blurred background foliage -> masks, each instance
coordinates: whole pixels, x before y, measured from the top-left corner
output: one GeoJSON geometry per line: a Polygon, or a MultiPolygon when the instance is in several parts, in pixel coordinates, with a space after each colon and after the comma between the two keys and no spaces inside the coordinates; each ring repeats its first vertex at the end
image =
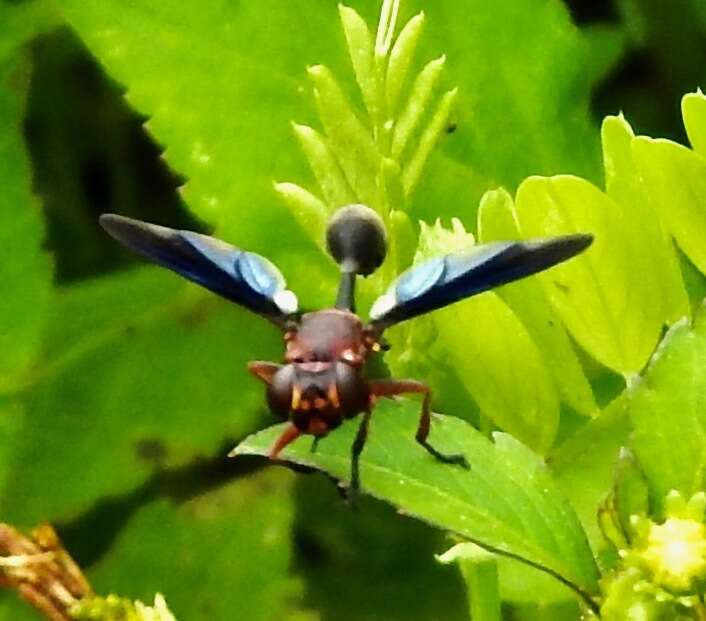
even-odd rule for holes
{"type": "MultiPolygon", "coordinates": [[[[163,273],[140,265],[97,228],[97,215],[111,211],[176,227],[211,232],[276,259],[307,308],[331,302],[335,272],[279,204],[270,184],[276,179],[309,179],[287,121],[309,121],[313,111],[304,67],[323,61],[355,92],[334,1],[173,3],[65,0],[54,5],[35,0],[0,0],[0,239],[4,243],[0,400],[0,519],[25,527],[50,519],[98,590],[149,600],[160,590],[179,619],[424,620],[465,618],[465,593],[456,571],[433,560],[445,547],[444,535],[367,498],[355,515],[339,501],[335,488],[324,476],[267,468],[256,458],[224,459],[236,441],[274,421],[264,407],[260,387],[245,374],[247,360],[279,358],[279,336],[264,323],[163,273]]],[[[706,82],[706,10],[700,0],[495,0],[447,0],[431,3],[418,0],[403,3],[409,16],[423,7],[429,19],[421,56],[447,55],[448,83],[461,87],[454,126],[433,158],[410,207],[418,219],[457,216],[472,230],[481,193],[500,184],[512,191],[529,174],[575,173],[600,182],[599,119],[622,110],[637,132],[686,142],[679,112],[680,96],[706,82]]],[[[508,593],[508,619],[573,618],[574,606],[552,592],[553,607],[531,599],[523,589],[508,593]]],[[[36,615],[7,594],[0,594],[0,619],[35,619],[36,615]]],[[[620,389],[617,377],[596,366],[594,387],[601,398],[620,389]]],[[[376,23],[378,0],[353,2],[370,23],[376,23]]],[[[568,435],[577,424],[569,418],[560,434],[568,435]]],[[[694,273],[692,289],[704,286],[694,273]]]]}

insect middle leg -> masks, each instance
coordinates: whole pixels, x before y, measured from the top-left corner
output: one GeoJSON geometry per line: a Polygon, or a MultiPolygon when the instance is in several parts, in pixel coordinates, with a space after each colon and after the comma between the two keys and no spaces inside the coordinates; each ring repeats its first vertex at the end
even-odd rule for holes
{"type": "Polygon", "coordinates": [[[465,468],[469,468],[468,460],[461,454],[446,454],[439,451],[429,443],[428,439],[431,423],[431,390],[427,385],[415,380],[401,380],[392,379],[388,380],[370,380],[369,385],[370,394],[376,397],[389,397],[412,393],[424,394],[422,409],[415,439],[433,456],[439,461],[459,465],[465,468]]]}
{"type": "Polygon", "coordinates": [[[351,449],[351,475],[349,493],[349,500],[354,506],[360,487],[359,459],[367,440],[370,419],[372,411],[369,407],[364,413],[351,449]]]}

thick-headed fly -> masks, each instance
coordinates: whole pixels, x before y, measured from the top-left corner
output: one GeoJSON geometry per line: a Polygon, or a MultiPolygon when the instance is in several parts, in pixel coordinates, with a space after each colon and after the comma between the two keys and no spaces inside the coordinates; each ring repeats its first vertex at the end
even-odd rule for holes
{"type": "Polygon", "coordinates": [[[412,393],[424,395],[416,440],[438,461],[469,467],[464,455],[442,453],[428,442],[431,421],[430,390],[424,383],[409,379],[364,379],[363,369],[370,355],[386,347],[381,336],[388,327],[498,286],[545,270],[580,253],[592,243],[591,235],[572,235],[538,240],[494,242],[428,260],[405,271],[372,306],[368,323],[355,314],[355,278],[369,275],[381,265],[386,253],[386,234],[380,217],[363,205],[350,205],[337,210],[327,228],[327,248],[342,270],[335,308],[299,314],[296,295],[287,289],[281,272],[267,259],[205,235],[163,227],[111,214],[102,215],[100,223],[114,238],[153,261],[272,321],[283,331],[285,348],[283,364],[258,361],[249,363],[249,371],[265,384],[267,401],[273,412],[289,422],[269,453],[275,460],[283,448],[305,433],[320,439],[350,418],[363,414],[352,449],[351,492],[359,488],[359,459],[367,437],[370,418],[377,398],[412,393]]]}

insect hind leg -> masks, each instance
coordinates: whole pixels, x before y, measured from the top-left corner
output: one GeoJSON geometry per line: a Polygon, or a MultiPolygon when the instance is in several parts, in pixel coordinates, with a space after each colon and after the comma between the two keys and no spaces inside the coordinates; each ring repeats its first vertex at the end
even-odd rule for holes
{"type": "Polygon", "coordinates": [[[440,451],[430,444],[428,440],[431,424],[431,390],[427,385],[415,380],[392,380],[374,380],[369,383],[371,394],[377,397],[390,397],[404,394],[415,393],[424,395],[419,423],[415,438],[434,458],[442,462],[457,465],[467,469],[471,467],[463,454],[447,454],[440,451]]]}

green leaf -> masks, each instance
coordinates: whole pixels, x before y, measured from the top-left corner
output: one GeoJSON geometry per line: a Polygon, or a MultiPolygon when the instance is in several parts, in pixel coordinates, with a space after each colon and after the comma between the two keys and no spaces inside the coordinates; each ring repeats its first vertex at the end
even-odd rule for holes
{"type": "Polygon", "coordinates": [[[706,158],[706,98],[700,89],[695,93],[690,93],[684,96],[681,103],[682,115],[684,120],[684,124],[691,144],[695,152],[706,158]]]}
{"type": "Polygon", "coordinates": [[[205,297],[192,285],[185,285],[177,277],[156,269],[147,269],[70,287],[55,301],[45,346],[45,364],[38,368],[24,399],[26,414],[18,431],[0,493],[4,519],[30,526],[46,518],[66,518],[85,509],[99,496],[122,493],[145,481],[156,467],[184,465],[198,455],[213,455],[227,437],[240,437],[270,419],[264,412],[262,386],[246,372],[247,360],[278,355],[279,345],[277,332],[265,322],[211,296],[205,297]],[[155,462],[144,456],[143,445],[158,446],[161,455],[155,462]]]}
{"type": "Polygon", "coordinates": [[[404,152],[410,138],[417,128],[434,93],[445,64],[445,56],[431,61],[424,67],[415,80],[406,105],[402,111],[395,125],[392,139],[391,152],[392,157],[399,159],[404,152]]]}
{"type": "MultiPolygon", "coordinates": [[[[517,557],[558,575],[584,592],[592,592],[596,586],[596,568],[582,530],[571,508],[558,491],[541,460],[511,437],[501,433],[495,434],[494,444],[463,421],[454,418],[435,416],[430,441],[444,451],[465,453],[471,464],[471,470],[465,470],[435,461],[413,440],[419,414],[419,405],[408,401],[379,403],[372,422],[370,438],[361,460],[362,485],[366,492],[391,503],[403,511],[495,551],[517,557]]],[[[351,421],[321,442],[316,453],[310,453],[310,439],[304,438],[284,450],[283,458],[297,463],[322,469],[340,479],[349,480],[350,450],[357,424],[351,421]]],[[[237,454],[266,454],[283,427],[277,426],[250,437],[237,448],[237,454]]]]}
{"type": "Polygon", "coordinates": [[[487,293],[438,312],[432,318],[438,335],[439,345],[445,351],[448,363],[454,368],[485,416],[502,429],[510,433],[541,454],[545,454],[552,445],[558,428],[559,414],[558,396],[540,353],[524,326],[505,303],[495,293],[487,293]]]}
{"type": "Polygon", "coordinates": [[[640,280],[654,292],[650,305],[654,307],[662,306],[662,318],[665,323],[673,323],[683,317],[691,315],[688,296],[685,289],[673,243],[662,226],[661,219],[654,206],[650,204],[650,196],[646,191],[635,164],[631,147],[634,135],[629,123],[621,116],[609,116],[603,122],[602,131],[603,157],[606,174],[606,193],[621,206],[626,221],[625,226],[643,249],[642,255],[643,259],[640,280]]]}
{"type": "Polygon", "coordinates": [[[630,417],[634,430],[630,444],[649,483],[652,506],[658,509],[657,516],[667,493],[674,489],[686,497],[705,489],[706,460],[704,454],[706,419],[706,322],[702,311],[696,316],[693,328],[685,323],[679,324],[671,330],[650,365],[645,377],[635,390],[630,403],[630,417]]]}
{"type": "Polygon", "coordinates": [[[90,571],[88,577],[97,592],[102,594],[115,593],[128,598],[152,601],[156,592],[163,593],[176,619],[228,619],[234,616],[253,621],[268,621],[281,617],[285,603],[295,593],[295,584],[288,574],[291,557],[291,539],[292,505],[287,493],[292,478],[287,473],[270,471],[253,477],[239,479],[217,490],[197,497],[177,506],[160,499],[142,507],[132,516],[107,553],[90,571]]]}
{"type": "Polygon", "coordinates": [[[706,237],[706,214],[701,207],[706,199],[706,160],[688,148],[668,140],[644,137],[640,136],[633,140],[633,153],[648,192],[667,228],[681,248],[702,273],[706,273],[706,247],[703,242],[706,237]]]}
{"type": "Polygon", "coordinates": [[[22,122],[29,76],[27,64],[19,58],[4,58],[0,55],[0,242],[5,258],[0,264],[0,280],[2,284],[4,301],[0,308],[0,351],[0,393],[13,390],[34,358],[39,345],[52,285],[52,265],[49,257],[42,247],[44,239],[44,227],[38,201],[32,196],[30,166],[24,143],[22,122]]]}
{"type": "Polygon", "coordinates": [[[380,84],[376,73],[374,44],[371,33],[362,17],[354,9],[339,4],[339,13],[348,46],[349,54],[360,90],[369,115],[373,119],[377,119],[380,114],[378,103],[380,99],[380,84]]]}
{"type": "Polygon", "coordinates": [[[403,90],[414,56],[418,41],[424,26],[425,16],[422,11],[410,19],[401,31],[390,51],[385,83],[386,91],[387,114],[389,118],[394,118],[397,108],[400,96],[403,90]]]}
{"type": "MultiPolygon", "coordinates": [[[[593,415],[597,409],[595,399],[572,344],[563,325],[551,307],[539,283],[533,279],[527,279],[499,288],[497,293],[524,325],[539,350],[562,400],[576,411],[586,415],[593,415]]],[[[511,196],[503,189],[487,192],[481,200],[478,219],[478,230],[481,241],[485,242],[520,238],[519,230],[514,215],[514,205],[511,196]]]]}
{"type": "Polygon", "coordinates": [[[551,453],[547,461],[550,469],[554,475],[561,490],[570,501],[578,516],[596,555],[606,544],[599,529],[597,519],[598,507],[610,491],[614,480],[614,472],[620,450],[627,442],[630,431],[626,396],[621,396],[604,409],[599,416],[589,422],[570,438],[551,453]]]}
{"type": "Polygon", "coordinates": [[[589,113],[593,79],[591,44],[575,26],[564,3],[557,0],[503,0],[487,3],[474,2],[470,9],[454,0],[440,0],[425,4],[427,23],[422,54],[446,53],[450,84],[459,85],[458,129],[444,141],[443,155],[472,173],[455,183],[451,192],[447,186],[436,187],[435,178],[422,184],[416,202],[420,210],[427,204],[433,205],[436,212],[448,205],[447,215],[468,214],[465,224],[470,225],[475,217],[474,208],[488,187],[501,185],[513,191],[524,178],[533,174],[573,173],[594,181],[599,179],[599,142],[595,124],[589,113]],[[467,185],[475,180],[471,202],[463,202],[457,198],[469,192],[467,185]],[[468,20],[469,9],[474,17],[468,20]]]}
{"type": "Polygon", "coordinates": [[[644,257],[653,251],[635,238],[624,213],[614,201],[585,180],[570,176],[558,176],[550,178],[532,177],[523,182],[518,191],[516,201],[518,221],[523,235],[529,237],[578,233],[592,233],[595,237],[593,244],[586,252],[537,276],[554,309],[577,341],[602,364],[625,375],[639,372],[653,351],[659,337],[662,325],[662,310],[653,304],[655,292],[647,279],[635,278],[642,270],[644,257]]]}
{"type": "Polygon", "coordinates": [[[328,206],[331,209],[354,202],[355,195],[323,136],[315,130],[305,125],[293,124],[293,130],[302,148],[322,192],[328,206]]]}
{"type": "Polygon", "coordinates": [[[221,0],[198,6],[186,2],[169,6],[141,0],[126,5],[118,1],[59,0],[58,4],[71,25],[114,80],[126,86],[128,103],[148,118],[147,129],[166,150],[164,156],[170,167],[188,179],[182,195],[195,215],[216,227],[216,235],[238,246],[263,253],[281,266],[290,284],[298,291],[309,287],[305,305],[319,305],[333,296],[336,272],[306,240],[308,236],[281,205],[272,186],[273,179],[297,180],[306,178],[306,168],[290,129],[290,120],[307,118],[311,103],[301,96],[309,88],[304,67],[325,59],[335,67],[343,63],[339,24],[334,6],[305,0],[283,3],[278,0],[239,4],[221,0]],[[318,297],[320,288],[328,297],[318,297]]]}
{"type": "Polygon", "coordinates": [[[308,69],[314,88],[314,95],[319,116],[326,132],[330,146],[359,202],[380,210],[381,206],[379,192],[376,181],[380,163],[380,155],[373,140],[365,127],[351,108],[332,73],[328,68],[318,65],[308,69]]]}

